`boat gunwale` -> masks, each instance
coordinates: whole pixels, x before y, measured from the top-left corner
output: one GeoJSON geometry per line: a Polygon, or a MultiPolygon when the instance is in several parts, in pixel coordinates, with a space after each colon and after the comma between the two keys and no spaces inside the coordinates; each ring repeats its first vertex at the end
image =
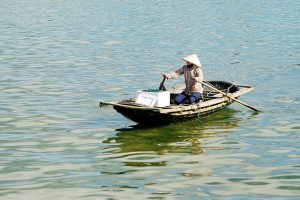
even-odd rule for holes
{"type": "MultiPolygon", "coordinates": [[[[132,105],[120,104],[121,101],[115,102],[100,102],[100,107],[105,106],[109,106],[126,108],[134,110],[142,110],[152,112],[157,112],[163,114],[168,114],[181,112],[190,112],[188,114],[191,114],[196,113],[204,109],[217,105],[226,103],[225,104],[224,106],[228,105],[234,102],[235,101],[231,99],[228,97],[224,96],[216,98],[205,101],[201,101],[197,103],[192,105],[190,104],[177,106],[163,107],[154,107],[138,106],[132,105]],[[194,112],[190,113],[192,110],[194,112]]],[[[229,93],[228,95],[233,98],[237,98],[241,95],[249,92],[255,89],[254,87],[247,85],[234,84],[237,86],[241,87],[245,87],[233,93],[229,93]]]]}

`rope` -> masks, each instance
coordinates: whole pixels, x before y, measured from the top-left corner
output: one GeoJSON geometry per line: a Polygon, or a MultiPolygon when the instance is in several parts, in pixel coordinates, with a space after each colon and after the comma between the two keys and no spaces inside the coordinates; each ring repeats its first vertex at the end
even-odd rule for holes
{"type": "Polygon", "coordinates": [[[199,100],[199,104],[198,102],[199,106],[197,104],[198,109],[197,118],[200,118],[201,112],[201,105],[199,100]]]}

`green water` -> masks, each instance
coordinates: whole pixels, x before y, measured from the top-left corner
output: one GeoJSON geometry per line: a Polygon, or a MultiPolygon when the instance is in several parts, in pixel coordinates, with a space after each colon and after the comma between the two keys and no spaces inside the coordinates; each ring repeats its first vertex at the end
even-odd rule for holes
{"type": "MultiPolygon", "coordinates": [[[[12,1],[2,2],[0,9],[0,182],[0,199],[201,199],[300,199],[299,155],[300,109],[300,72],[299,13],[300,5],[298,1],[140,1],[134,0],[90,1],[76,0],[12,1]],[[256,86],[254,91],[242,96],[241,100],[263,111],[258,114],[236,103],[221,111],[197,120],[160,127],[140,127],[109,108],[99,109],[99,101],[109,101],[134,96],[137,90],[158,88],[162,78],[161,73],[173,71],[183,64],[181,58],[192,53],[197,53],[203,66],[204,80],[222,80],[256,86]]],[[[167,88],[182,83],[183,78],[165,82],[167,88]]]]}

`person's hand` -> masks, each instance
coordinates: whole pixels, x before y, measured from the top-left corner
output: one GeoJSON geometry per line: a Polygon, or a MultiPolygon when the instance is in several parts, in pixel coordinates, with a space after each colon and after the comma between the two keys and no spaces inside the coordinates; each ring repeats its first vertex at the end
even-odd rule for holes
{"type": "Polygon", "coordinates": [[[168,79],[168,78],[167,74],[163,73],[162,74],[163,77],[168,79]]]}

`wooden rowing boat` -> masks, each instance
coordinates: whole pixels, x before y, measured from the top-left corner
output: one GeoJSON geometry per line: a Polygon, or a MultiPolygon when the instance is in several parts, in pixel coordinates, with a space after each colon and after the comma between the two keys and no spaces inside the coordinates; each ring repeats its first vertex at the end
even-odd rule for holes
{"type": "Polygon", "coordinates": [[[203,85],[204,90],[202,99],[194,104],[185,104],[177,105],[173,103],[173,98],[182,91],[183,87],[170,90],[171,96],[171,102],[170,106],[164,107],[149,107],[138,104],[135,103],[135,98],[126,99],[114,102],[100,102],[100,107],[107,106],[112,106],[118,112],[127,118],[139,124],[148,125],[157,125],[168,124],[183,121],[200,117],[222,109],[234,102],[233,98],[234,99],[238,98],[242,95],[251,91],[255,88],[248,85],[234,84],[224,81],[208,81],[206,83],[222,91],[225,95],[218,93],[203,85]]]}

